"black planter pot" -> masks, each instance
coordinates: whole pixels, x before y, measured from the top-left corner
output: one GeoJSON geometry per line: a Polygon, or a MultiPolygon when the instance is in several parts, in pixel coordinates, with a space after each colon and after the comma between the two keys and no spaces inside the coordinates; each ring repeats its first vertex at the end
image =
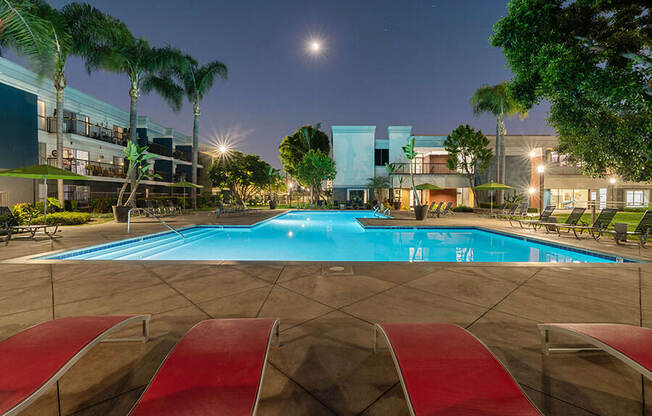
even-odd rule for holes
{"type": "Polygon", "coordinates": [[[396,210],[400,210],[401,208],[401,202],[399,201],[394,201],[393,204],[393,209],[396,210]]]}
{"type": "Polygon", "coordinates": [[[428,206],[426,205],[417,205],[419,206],[414,206],[415,219],[420,221],[425,219],[427,212],[428,206]]]}
{"type": "Polygon", "coordinates": [[[277,203],[276,201],[272,200],[269,201],[269,206],[271,210],[272,210],[276,209],[277,203]]]}
{"type": "Polygon", "coordinates": [[[128,220],[128,215],[130,208],[131,207],[123,206],[112,206],[112,208],[114,216],[116,222],[121,223],[126,223],[128,220]]]}

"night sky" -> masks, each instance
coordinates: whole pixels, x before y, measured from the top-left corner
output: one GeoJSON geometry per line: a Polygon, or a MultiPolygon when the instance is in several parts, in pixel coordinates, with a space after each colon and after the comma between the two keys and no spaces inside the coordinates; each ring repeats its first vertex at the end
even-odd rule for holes
{"type": "MultiPolygon", "coordinates": [[[[200,132],[202,141],[214,140],[218,134],[228,132],[238,136],[236,147],[244,152],[257,154],[279,167],[277,147],[282,138],[303,124],[321,122],[328,132],[331,125],[376,125],[378,138],[387,138],[387,125],[412,125],[414,134],[447,134],[460,123],[467,123],[491,135],[495,130],[495,121],[490,116],[474,117],[469,102],[471,94],[484,83],[494,84],[510,78],[501,51],[488,45],[492,26],[506,11],[506,0],[367,0],[276,0],[185,0],[96,0],[89,3],[123,20],[136,36],[146,36],[155,47],[167,44],[180,48],[202,62],[217,59],[228,65],[230,75],[228,81],[218,81],[203,102],[200,132]],[[318,59],[306,53],[306,45],[312,37],[321,38],[325,51],[318,59]]],[[[69,59],[67,73],[69,85],[127,110],[129,101],[127,76],[98,72],[88,75],[79,59],[69,59]]],[[[191,106],[186,103],[180,113],[174,114],[158,96],[151,94],[140,99],[139,113],[189,135],[192,127],[191,106]]],[[[508,134],[553,134],[545,119],[547,108],[534,108],[526,120],[512,119],[507,124],[508,134]]],[[[53,7],[60,7],[69,1],[52,0],[53,7]]]]}

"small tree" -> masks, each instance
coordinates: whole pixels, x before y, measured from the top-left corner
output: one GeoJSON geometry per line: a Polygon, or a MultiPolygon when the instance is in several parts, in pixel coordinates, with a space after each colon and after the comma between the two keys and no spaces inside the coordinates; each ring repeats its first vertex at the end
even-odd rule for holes
{"type": "Polygon", "coordinates": [[[474,177],[476,172],[482,172],[488,168],[493,155],[489,145],[489,139],[480,131],[476,131],[468,125],[460,125],[448,136],[444,142],[444,147],[450,157],[446,161],[448,169],[456,171],[461,175],[466,176],[474,196],[474,204],[478,205],[475,189],[474,177]]]}
{"type": "Polygon", "coordinates": [[[281,142],[279,146],[279,157],[282,163],[284,171],[292,177],[297,177],[297,167],[303,160],[304,155],[311,150],[320,150],[327,156],[330,151],[330,140],[327,134],[320,130],[320,125],[319,123],[314,126],[304,126],[298,129],[291,135],[285,137],[281,142]]]}
{"type": "Polygon", "coordinates": [[[156,155],[147,153],[148,147],[139,145],[129,141],[124,151],[125,159],[128,160],[128,169],[127,174],[117,200],[117,206],[123,206],[135,205],[135,200],[137,193],[137,189],[140,183],[144,179],[161,179],[161,176],[157,174],[150,174],[149,171],[154,165],[151,159],[156,158],[156,155]],[[132,177],[136,178],[131,187],[129,198],[124,205],[123,204],[123,198],[127,185],[132,177]]]}
{"type": "Polygon", "coordinates": [[[303,184],[310,187],[312,196],[313,203],[318,202],[321,192],[321,186],[323,181],[328,180],[334,180],[336,173],[335,162],[326,154],[320,150],[311,149],[304,156],[302,161],[297,167],[297,179],[303,184]]]}
{"type": "Polygon", "coordinates": [[[403,152],[406,157],[410,162],[410,176],[411,180],[412,190],[414,197],[414,207],[421,206],[421,203],[419,195],[416,191],[414,179],[414,165],[413,161],[416,157],[417,153],[414,148],[415,146],[415,140],[416,139],[412,138],[407,145],[402,147],[403,152]]]}
{"type": "Polygon", "coordinates": [[[233,196],[241,202],[245,202],[259,189],[266,187],[268,179],[267,172],[271,165],[260,159],[259,155],[249,154],[246,155],[241,152],[232,151],[229,158],[220,158],[211,166],[210,175],[214,186],[222,188],[229,188],[233,196]]]}
{"type": "Polygon", "coordinates": [[[280,181],[282,180],[282,176],[279,169],[275,169],[274,167],[270,166],[267,172],[267,182],[269,193],[269,200],[273,202],[276,198],[273,194],[273,190],[278,190],[278,186],[280,181]]]}
{"type": "Polygon", "coordinates": [[[381,195],[381,191],[390,187],[389,177],[385,176],[378,176],[376,177],[368,178],[367,187],[372,190],[374,198],[375,199],[381,202],[380,199],[381,195]]]}

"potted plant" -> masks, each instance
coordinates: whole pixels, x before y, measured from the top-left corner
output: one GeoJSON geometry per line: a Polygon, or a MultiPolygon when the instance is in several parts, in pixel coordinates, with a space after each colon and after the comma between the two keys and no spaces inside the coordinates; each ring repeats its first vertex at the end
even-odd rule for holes
{"type": "Polygon", "coordinates": [[[117,222],[127,222],[129,208],[135,206],[138,185],[144,179],[161,179],[161,175],[149,173],[149,169],[155,165],[151,161],[157,155],[147,153],[148,147],[139,145],[129,141],[124,151],[125,158],[128,162],[128,168],[123,185],[119,193],[116,205],[112,206],[114,217],[117,222]],[[135,175],[135,181],[131,188],[129,197],[123,205],[124,194],[132,176],[135,175]]]}
{"type": "Polygon", "coordinates": [[[403,152],[406,157],[410,162],[410,169],[411,187],[414,197],[414,208],[415,218],[418,220],[423,220],[427,213],[427,205],[421,205],[420,198],[415,186],[414,177],[414,165],[413,161],[416,157],[417,153],[414,148],[416,139],[412,138],[407,145],[402,147],[403,152]]]}

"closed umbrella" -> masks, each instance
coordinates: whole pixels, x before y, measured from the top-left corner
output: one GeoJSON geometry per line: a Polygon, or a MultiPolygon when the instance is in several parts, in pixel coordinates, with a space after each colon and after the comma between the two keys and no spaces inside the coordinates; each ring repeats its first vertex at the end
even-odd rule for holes
{"type": "Polygon", "coordinates": [[[44,224],[47,225],[47,180],[50,179],[75,180],[89,180],[88,177],[81,175],[62,169],[48,165],[36,165],[28,167],[18,168],[0,172],[0,176],[14,177],[34,179],[43,179],[44,183],[44,224]]]}
{"type": "Polygon", "coordinates": [[[179,182],[173,183],[169,185],[170,187],[179,188],[183,188],[183,207],[185,211],[185,189],[188,188],[194,188],[196,189],[203,188],[203,186],[194,184],[190,182],[186,181],[181,181],[183,182],[179,182]]]}
{"type": "MultiPolygon", "coordinates": [[[[495,182],[488,182],[490,183],[483,184],[475,187],[476,190],[492,191],[501,190],[506,190],[513,189],[512,187],[507,185],[495,182]]],[[[490,212],[493,213],[493,192],[491,195],[491,199],[490,212]]]]}

